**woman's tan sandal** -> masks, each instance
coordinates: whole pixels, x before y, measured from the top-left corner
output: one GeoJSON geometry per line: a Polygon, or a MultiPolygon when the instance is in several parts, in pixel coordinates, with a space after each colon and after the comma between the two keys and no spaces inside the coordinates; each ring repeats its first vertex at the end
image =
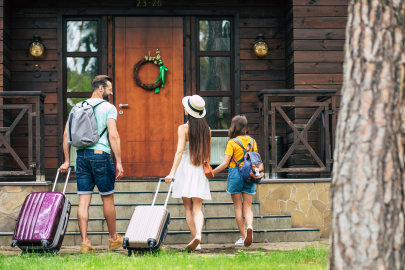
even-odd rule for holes
{"type": "Polygon", "coordinates": [[[93,246],[91,244],[81,243],[80,253],[84,254],[92,252],[95,252],[95,250],[93,246]]]}
{"type": "Polygon", "coordinates": [[[123,236],[119,235],[121,234],[116,234],[116,240],[109,239],[109,250],[115,250],[121,247],[122,247],[123,243],[123,236]]]}

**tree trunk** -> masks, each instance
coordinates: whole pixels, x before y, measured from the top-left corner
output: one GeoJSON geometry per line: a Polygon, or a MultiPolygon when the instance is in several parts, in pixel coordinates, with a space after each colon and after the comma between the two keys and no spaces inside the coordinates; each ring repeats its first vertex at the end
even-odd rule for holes
{"type": "Polygon", "coordinates": [[[405,98],[403,93],[404,51],[404,0],[378,0],[368,1],[350,0],[346,33],[344,76],[344,82],[342,90],[342,100],[337,129],[335,159],[332,184],[332,226],[329,264],[331,269],[404,269],[404,178],[404,146],[405,98]]]}

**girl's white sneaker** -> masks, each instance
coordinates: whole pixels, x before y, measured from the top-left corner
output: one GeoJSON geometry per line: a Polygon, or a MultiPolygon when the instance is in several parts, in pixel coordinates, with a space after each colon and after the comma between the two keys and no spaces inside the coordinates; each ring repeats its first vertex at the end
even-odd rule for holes
{"type": "Polygon", "coordinates": [[[201,251],[201,244],[197,244],[199,245],[195,248],[195,251],[201,251]]]}
{"type": "Polygon", "coordinates": [[[235,245],[238,246],[244,246],[244,239],[243,241],[242,237],[237,241],[236,240],[235,245]]]}

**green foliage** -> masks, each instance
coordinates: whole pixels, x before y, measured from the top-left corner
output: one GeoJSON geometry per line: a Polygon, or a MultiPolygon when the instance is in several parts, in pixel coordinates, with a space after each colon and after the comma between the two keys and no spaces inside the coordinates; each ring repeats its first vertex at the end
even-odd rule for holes
{"type": "Polygon", "coordinates": [[[325,247],[309,247],[301,250],[264,252],[260,250],[239,250],[234,252],[234,254],[205,254],[195,253],[196,255],[183,252],[163,251],[155,254],[147,253],[143,255],[134,255],[127,257],[120,253],[108,253],[77,255],[42,255],[4,256],[0,255],[0,269],[56,269],[60,270],[67,269],[205,269],[300,269],[326,269],[328,257],[328,249],[325,247]]]}

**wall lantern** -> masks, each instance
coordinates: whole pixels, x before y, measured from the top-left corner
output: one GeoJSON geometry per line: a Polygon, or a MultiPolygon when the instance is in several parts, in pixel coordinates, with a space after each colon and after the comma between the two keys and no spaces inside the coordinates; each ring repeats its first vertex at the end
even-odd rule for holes
{"type": "Polygon", "coordinates": [[[267,55],[268,51],[268,46],[266,42],[263,40],[264,36],[261,32],[260,34],[259,32],[258,39],[255,43],[253,48],[255,55],[260,56],[258,57],[262,57],[266,55],[267,55]]]}
{"type": "Polygon", "coordinates": [[[44,46],[40,41],[40,36],[37,34],[36,34],[33,36],[34,40],[29,46],[29,54],[33,57],[37,58],[43,55],[45,50],[44,46]]]}

